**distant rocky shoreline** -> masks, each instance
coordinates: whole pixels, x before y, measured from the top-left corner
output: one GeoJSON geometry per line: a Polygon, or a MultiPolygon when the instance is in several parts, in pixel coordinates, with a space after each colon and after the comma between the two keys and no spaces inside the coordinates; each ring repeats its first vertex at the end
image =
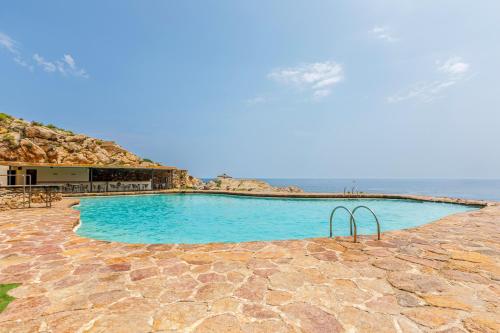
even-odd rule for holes
{"type": "Polygon", "coordinates": [[[251,179],[240,179],[234,178],[224,175],[216,178],[207,182],[204,182],[197,178],[198,182],[192,184],[194,189],[201,190],[208,190],[212,191],[215,190],[230,191],[253,192],[266,192],[301,193],[304,191],[296,186],[279,187],[273,186],[263,180],[251,179]]]}

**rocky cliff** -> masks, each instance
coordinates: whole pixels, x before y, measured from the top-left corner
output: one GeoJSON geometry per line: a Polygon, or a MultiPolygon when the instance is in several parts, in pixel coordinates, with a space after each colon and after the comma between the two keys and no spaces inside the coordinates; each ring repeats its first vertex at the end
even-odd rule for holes
{"type": "Polygon", "coordinates": [[[150,166],[158,164],[133,154],[111,141],[105,141],[80,134],[76,134],[68,130],[61,129],[53,125],[46,125],[36,122],[29,122],[0,112],[0,161],[7,161],[78,164],[117,165],[135,165],[150,166]]]}
{"type": "Polygon", "coordinates": [[[198,188],[206,190],[222,190],[226,191],[263,192],[280,192],[299,193],[304,191],[296,186],[278,187],[272,186],[268,183],[264,181],[260,180],[252,179],[241,179],[222,177],[217,177],[217,178],[206,183],[202,183],[198,185],[198,188]]]}

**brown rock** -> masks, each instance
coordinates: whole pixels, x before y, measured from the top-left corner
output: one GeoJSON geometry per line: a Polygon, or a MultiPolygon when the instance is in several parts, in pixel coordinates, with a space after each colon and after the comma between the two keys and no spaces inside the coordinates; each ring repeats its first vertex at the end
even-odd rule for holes
{"type": "Polygon", "coordinates": [[[390,316],[370,313],[365,311],[360,310],[353,307],[345,307],[339,314],[339,318],[344,324],[346,329],[350,326],[352,331],[361,332],[367,332],[377,333],[382,332],[386,333],[397,332],[395,327],[390,316]]]}
{"type": "Polygon", "coordinates": [[[409,292],[405,292],[401,291],[396,296],[399,305],[406,307],[414,307],[421,306],[425,305],[425,302],[415,295],[409,292]]]}
{"type": "Polygon", "coordinates": [[[498,316],[496,317],[488,315],[475,315],[464,320],[463,322],[464,326],[469,332],[474,333],[496,333],[500,332],[500,320],[498,320],[498,316]]]}
{"type": "Polygon", "coordinates": [[[275,289],[288,290],[294,290],[303,285],[304,281],[303,275],[298,272],[279,272],[274,274],[269,277],[271,287],[275,289]]]}
{"type": "Polygon", "coordinates": [[[266,309],[264,306],[256,304],[244,304],[243,307],[243,312],[244,314],[257,319],[262,319],[279,318],[279,315],[275,312],[269,309],[266,309]]]}
{"type": "Polygon", "coordinates": [[[467,251],[451,251],[451,257],[452,259],[465,261],[476,263],[491,263],[493,262],[491,258],[487,256],[477,252],[467,251]]]}
{"type": "Polygon", "coordinates": [[[205,253],[187,253],[182,255],[181,254],[180,258],[190,264],[198,265],[209,264],[216,260],[210,255],[205,253]]]}
{"type": "Polygon", "coordinates": [[[228,296],[230,295],[233,289],[232,284],[226,283],[209,283],[199,288],[195,296],[195,299],[205,301],[209,300],[213,300],[228,296]]]}
{"type": "Polygon", "coordinates": [[[185,302],[174,303],[165,308],[159,310],[154,316],[153,327],[154,330],[184,330],[199,320],[205,317],[208,312],[207,305],[203,303],[185,302]]]}
{"type": "Polygon", "coordinates": [[[266,293],[266,303],[270,305],[282,305],[288,302],[292,299],[292,294],[288,292],[282,291],[275,291],[271,290],[266,293]]]}
{"type": "Polygon", "coordinates": [[[206,273],[204,274],[200,274],[198,277],[198,281],[202,282],[203,283],[224,282],[226,280],[225,276],[220,274],[214,273],[206,273]]]}
{"type": "Polygon", "coordinates": [[[412,308],[408,310],[404,310],[402,313],[412,320],[421,325],[432,328],[437,328],[446,324],[448,324],[454,321],[458,318],[458,314],[455,311],[433,307],[419,307],[415,308],[412,308]]]}
{"type": "Polygon", "coordinates": [[[467,311],[471,310],[471,306],[458,299],[456,296],[444,295],[423,295],[422,298],[429,304],[438,307],[454,309],[467,311]]]}
{"type": "Polygon", "coordinates": [[[93,305],[96,308],[103,307],[111,304],[115,302],[124,297],[128,296],[128,292],[121,290],[112,290],[114,291],[109,291],[96,293],[89,296],[89,300],[93,305]]]}
{"type": "Polygon", "coordinates": [[[231,297],[225,297],[227,298],[222,298],[217,300],[212,303],[211,309],[210,309],[212,313],[225,312],[236,312],[241,302],[236,299],[231,297]]]}
{"type": "Polygon", "coordinates": [[[236,290],[235,295],[240,298],[255,302],[262,301],[264,297],[265,292],[267,289],[267,284],[265,279],[261,277],[257,276],[253,276],[248,279],[249,280],[236,290]]]}
{"type": "Polygon", "coordinates": [[[422,274],[417,274],[402,272],[391,272],[388,277],[388,281],[396,288],[407,291],[412,292],[422,293],[441,292],[446,291],[449,287],[444,280],[435,276],[426,275],[422,274]]]}
{"type": "Polygon", "coordinates": [[[291,328],[286,325],[282,320],[272,320],[265,320],[252,322],[248,323],[244,323],[242,326],[243,331],[246,333],[290,333],[295,332],[291,328]]]}
{"type": "Polygon", "coordinates": [[[385,258],[383,259],[377,260],[372,263],[374,266],[385,270],[392,271],[406,271],[412,268],[408,264],[401,260],[393,258],[385,258]]]}
{"type": "Polygon", "coordinates": [[[332,314],[328,313],[313,305],[305,303],[294,303],[280,307],[281,309],[291,321],[297,322],[304,332],[319,333],[323,333],[327,332],[331,333],[338,332],[344,332],[344,328],[332,314]]]}
{"type": "Polygon", "coordinates": [[[400,314],[400,308],[398,304],[395,296],[390,295],[386,295],[377,298],[365,304],[366,307],[375,312],[383,313],[388,314],[400,314]]]}
{"type": "Polygon", "coordinates": [[[152,277],[159,275],[159,271],[157,267],[150,267],[148,268],[144,268],[135,270],[130,273],[130,276],[132,281],[136,281],[152,277]]]}
{"type": "Polygon", "coordinates": [[[207,318],[195,328],[195,333],[241,333],[243,332],[239,323],[237,319],[234,315],[226,314],[222,314],[207,318]]]}

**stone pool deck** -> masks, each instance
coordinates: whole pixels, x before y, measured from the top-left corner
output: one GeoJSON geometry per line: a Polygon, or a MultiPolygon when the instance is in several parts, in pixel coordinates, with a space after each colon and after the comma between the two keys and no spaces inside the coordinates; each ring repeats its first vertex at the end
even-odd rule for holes
{"type": "Polygon", "coordinates": [[[500,332],[500,205],[491,205],[476,211],[453,215],[414,229],[384,233],[380,242],[368,237],[362,237],[360,243],[354,244],[348,238],[196,245],[136,245],[100,241],[79,237],[72,230],[79,220],[79,212],[70,207],[75,199],[65,199],[52,209],[40,208],[0,212],[0,283],[18,282],[23,284],[9,293],[17,298],[0,315],[0,332],[273,332],[500,332]]]}

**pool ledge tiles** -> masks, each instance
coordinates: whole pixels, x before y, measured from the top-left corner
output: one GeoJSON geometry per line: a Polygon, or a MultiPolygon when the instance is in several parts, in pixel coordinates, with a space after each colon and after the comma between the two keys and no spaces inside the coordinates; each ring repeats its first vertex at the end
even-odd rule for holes
{"type": "Polygon", "coordinates": [[[185,245],[135,245],[92,240],[77,236],[72,230],[79,222],[79,212],[69,207],[74,201],[67,199],[51,209],[14,210],[0,213],[0,283],[18,282],[23,284],[9,293],[16,298],[0,316],[0,332],[288,332],[500,332],[500,206],[491,205],[476,211],[457,214],[417,228],[384,233],[381,241],[362,237],[360,243],[354,244],[347,238],[225,244],[185,245]]]}

